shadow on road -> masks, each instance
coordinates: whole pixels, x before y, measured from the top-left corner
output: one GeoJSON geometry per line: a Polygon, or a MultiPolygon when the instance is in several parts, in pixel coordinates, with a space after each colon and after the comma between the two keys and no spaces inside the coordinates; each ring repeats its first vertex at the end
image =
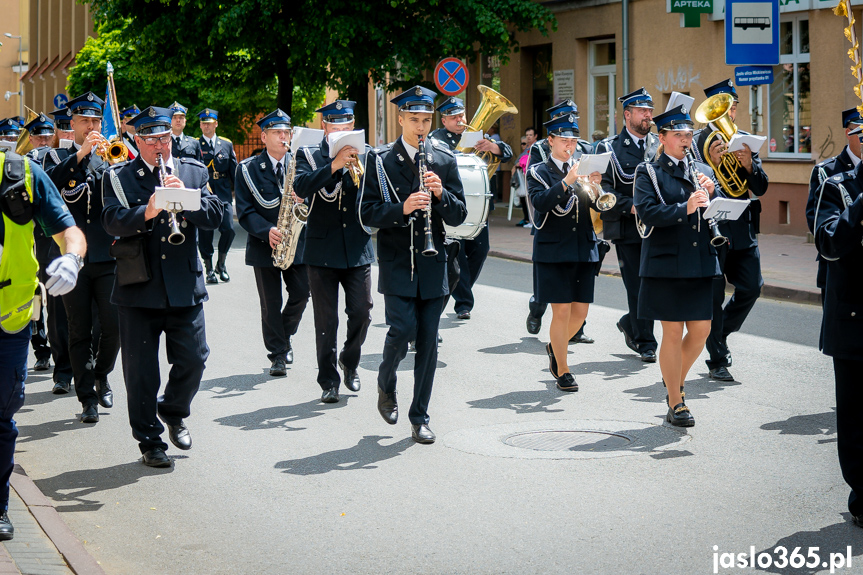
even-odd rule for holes
{"type": "MultiPolygon", "coordinates": [[[[382,354],[363,354],[360,361],[359,366],[363,369],[377,373],[382,360],[382,354]]],[[[404,359],[400,363],[397,370],[398,372],[413,371],[414,367],[415,356],[415,352],[408,352],[404,359]]],[[[442,369],[448,366],[446,363],[438,360],[436,364],[436,369],[442,369]]]]}
{"type": "Polygon", "coordinates": [[[565,411],[561,409],[548,409],[557,403],[564,397],[563,392],[557,391],[554,379],[542,382],[546,384],[547,390],[514,391],[496,396],[467,402],[472,408],[487,409],[509,409],[518,414],[531,413],[553,413],[565,411]]]}
{"type": "Polygon", "coordinates": [[[41,424],[33,425],[18,425],[19,435],[17,439],[18,444],[52,438],[58,436],[61,432],[72,431],[84,428],[84,424],[79,423],[76,418],[72,419],[66,419],[55,421],[49,421],[41,424]]]}
{"type": "Polygon", "coordinates": [[[213,420],[222,425],[236,427],[244,431],[261,430],[283,428],[287,431],[297,431],[305,429],[304,427],[293,427],[288,424],[317,417],[327,412],[347,405],[349,398],[357,396],[340,394],[342,400],[335,404],[324,404],[318,399],[295,405],[268,407],[251,412],[231,415],[213,420]]]}
{"type": "MultiPolygon", "coordinates": [[[[214,397],[221,398],[228,398],[243,395],[247,392],[256,391],[258,385],[281,378],[270,376],[266,367],[260,374],[246,374],[236,375],[201,381],[200,390],[204,390],[213,391],[214,397]]],[[[288,366],[289,372],[290,374],[290,366],[288,366]]]]}
{"type": "MultiPolygon", "coordinates": [[[[785,420],[767,423],[761,426],[762,430],[779,431],[781,435],[788,434],[810,436],[834,436],[837,432],[837,427],[835,409],[833,407],[833,411],[815,414],[802,415],[792,416],[785,420]]],[[[836,442],[836,437],[819,440],[819,443],[836,442]]]]}
{"type": "Polygon", "coordinates": [[[546,355],[545,344],[540,341],[536,336],[526,336],[521,338],[519,342],[479,349],[479,352],[488,354],[507,355],[517,353],[525,353],[533,355],[546,355]]]}
{"type": "Polygon", "coordinates": [[[61,395],[54,395],[51,390],[47,391],[34,393],[27,393],[25,389],[25,405],[27,406],[40,405],[50,403],[53,401],[61,401],[65,398],[75,399],[76,398],[74,390],[69,394],[61,395]]]}
{"type": "Polygon", "coordinates": [[[275,465],[275,469],[281,469],[285,473],[297,475],[311,475],[322,474],[334,471],[346,471],[362,469],[376,469],[379,462],[396,457],[414,444],[412,439],[406,438],[390,445],[381,445],[380,440],[392,439],[392,436],[382,436],[373,435],[363,437],[357,445],[349,448],[331,451],[304,458],[279,462],[275,465]]]}
{"type": "MultiPolygon", "coordinates": [[[[723,390],[728,387],[734,387],[742,384],[739,382],[719,382],[711,380],[705,377],[697,379],[688,379],[685,388],[686,400],[699,399],[707,399],[709,393],[723,390]]],[[[636,401],[665,403],[666,390],[662,383],[661,375],[657,372],[655,375],[655,383],[646,386],[624,390],[624,393],[629,393],[635,395],[632,399],[636,401]]]]}
{"type": "Polygon", "coordinates": [[[609,359],[597,362],[585,362],[579,363],[577,354],[570,353],[570,366],[575,376],[590,374],[600,374],[605,380],[615,380],[635,376],[639,376],[642,371],[650,367],[650,365],[643,362],[636,355],[630,354],[610,354],[609,359]],[[611,358],[616,358],[620,361],[612,361],[611,358]]]}
{"type": "MultiPolygon", "coordinates": [[[[830,555],[835,554],[847,555],[849,545],[853,565],[863,553],[863,546],[850,544],[859,541],[861,529],[850,522],[850,513],[842,513],[845,521],[824,527],[817,531],[800,531],[778,540],[775,544],[766,549],[756,552],[756,559],[763,553],[772,557],[771,566],[758,568],[759,572],[801,575],[812,575],[823,572],[829,567],[830,555]],[[785,548],[788,559],[799,546],[798,553],[805,558],[806,563],[798,567],[793,567],[787,564],[782,567],[777,567],[776,563],[782,553],[774,550],[780,546],[785,548]],[[819,564],[813,565],[815,561],[806,554],[813,548],[818,548],[819,564]]],[[[847,563],[834,571],[838,573],[849,573],[847,563]]]]}

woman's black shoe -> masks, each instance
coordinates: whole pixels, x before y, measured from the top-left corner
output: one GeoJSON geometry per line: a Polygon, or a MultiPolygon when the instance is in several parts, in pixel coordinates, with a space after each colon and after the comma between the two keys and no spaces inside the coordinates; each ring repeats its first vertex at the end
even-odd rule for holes
{"type": "Polygon", "coordinates": [[[557,378],[557,388],[561,390],[561,391],[572,392],[578,391],[578,385],[575,380],[571,373],[568,372],[563,374],[557,378]]]}
{"type": "Polygon", "coordinates": [[[688,407],[683,403],[679,403],[673,408],[669,408],[666,419],[671,425],[681,427],[690,427],[694,426],[694,418],[691,414],[688,407]]]}
{"type": "Polygon", "coordinates": [[[546,350],[549,357],[549,369],[552,375],[555,379],[559,379],[557,370],[558,368],[557,364],[552,347],[550,341],[546,346],[546,350]]]}

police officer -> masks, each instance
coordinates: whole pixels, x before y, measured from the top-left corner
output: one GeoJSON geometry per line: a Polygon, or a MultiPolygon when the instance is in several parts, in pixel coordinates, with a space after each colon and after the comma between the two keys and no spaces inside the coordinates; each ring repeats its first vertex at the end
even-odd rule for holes
{"type": "Polygon", "coordinates": [[[532,256],[537,300],[551,304],[553,314],[549,332],[550,342],[546,347],[551,375],[556,379],[558,389],[568,392],[578,391],[578,386],[568,367],[567,344],[584,323],[590,304],[593,300],[596,270],[599,260],[599,252],[590,213],[592,202],[583,187],[592,185],[598,188],[603,176],[596,171],[586,179],[577,177],[577,161],[571,158],[577,147],[578,125],[574,114],[560,116],[546,123],[550,158],[545,162],[535,164],[529,168],[527,176],[528,195],[534,210],[535,236],[532,256]]]}
{"type": "Polygon", "coordinates": [[[140,109],[134,103],[133,105],[124,109],[119,112],[119,116],[121,124],[121,131],[122,143],[125,144],[129,151],[129,159],[134,159],[138,153],[134,143],[134,138],[135,134],[134,129],[129,120],[140,113],[140,109]]]}
{"type": "MultiPolygon", "coordinates": [[[[720,267],[724,275],[715,279],[711,332],[706,343],[710,358],[706,361],[711,378],[720,381],[733,381],[733,376],[727,371],[732,361],[727,345],[727,336],[739,330],[760,295],[763,284],[757,238],[760,228],[761,202],[757,199],[767,192],[768,179],[757,152],[753,152],[744,143],[744,150],[726,153],[726,146],[718,137],[714,137],[707,146],[712,166],[718,166],[722,155],[729,153],[735,155],[740,165],[738,176],[747,183],[747,191],[739,198],[752,200],[741,216],[735,220],[725,221],[719,224],[719,230],[729,241],[719,249],[720,267]],[[724,308],[726,281],[734,286],[734,293],[724,308]]],[[[739,98],[730,78],[703,90],[707,98],[724,92],[733,96],[733,103],[728,111],[728,118],[734,123],[739,98]]],[[[693,138],[693,151],[699,160],[704,157],[705,144],[712,130],[702,129],[693,138]]]]}
{"type": "Polygon", "coordinates": [[[653,322],[638,317],[638,301],[641,282],[638,273],[641,257],[642,239],[637,230],[633,200],[633,184],[636,166],[645,161],[652,161],[658,146],[657,136],[650,131],[653,111],[653,102],[651,96],[643,87],[618,99],[623,104],[624,126],[620,133],[605,139],[596,145],[596,154],[612,152],[612,156],[602,182],[603,190],[616,194],[617,198],[615,206],[601,215],[604,239],[612,241],[615,247],[622,278],[626,289],[628,310],[615,325],[623,333],[626,345],[638,354],[643,362],[652,363],[656,361],[657,344],[653,331],[653,322]]]}
{"type": "Polygon", "coordinates": [[[360,379],[357,370],[371,318],[370,312],[373,305],[371,293],[371,264],[374,259],[371,237],[359,223],[357,209],[358,190],[350,172],[363,159],[367,158],[371,148],[366,145],[362,151],[349,145],[344,147],[331,159],[328,134],[353,130],[355,101],[337,100],[317,110],[321,114],[324,138],[320,145],[301,148],[297,153],[294,192],[301,198],[311,201],[311,211],[307,219],[304,261],[308,267],[309,284],[314,311],[319,384],[323,391],[322,402],[338,401],[340,380],[336,364],[343,370],[345,386],[355,392],[360,390],[360,379]],[[347,319],[347,333],[343,348],[337,356],[337,340],[340,284],[344,290],[347,319]]]}
{"type": "MultiPolygon", "coordinates": [[[[815,221],[815,212],[819,209],[818,200],[820,196],[820,188],[829,177],[854,169],[861,160],[861,144],[858,135],[849,135],[851,131],[863,123],[860,113],[856,107],[842,111],[842,122],[846,137],[847,143],[838,155],[823,161],[814,167],[810,176],[809,191],[806,214],[810,225],[810,231],[814,234],[811,223],[815,221]]],[[[819,253],[816,258],[818,262],[817,287],[821,289],[823,306],[826,285],[827,263],[819,253]]]]}
{"type": "Polygon", "coordinates": [[[700,208],[705,208],[718,187],[713,178],[713,171],[705,164],[688,160],[685,154],[692,142],[692,121],[685,106],[678,106],[654,118],[664,151],[655,161],[643,164],[636,170],[633,201],[638,215],[648,230],[642,249],[640,270],[641,280],[638,303],[638,319],[662,322],[662,343],[659,354],[661,374],[668,391],[666,420],[674,426],[690,427],[694,425],[694,419],[685,403],[683,393],[686,376],[703,349],[709,332],[712,310],[713,278],[720,274],[716,250],[710,243],[711,233],[706,221],[702,221],[700,208]]]}
{"type": "Polygon", "coordinates": [[[286,376],[286,364],[292,364],[294,359],[290,339],[296,332],[310,296],[308,272],[303,260],[305,230],[301,230],[297,243],[296,254],[292,265],[285,270],[275,267],[272,253],[283,237],[277,225],[285,184],[285,178],[291,158],[288,148],[291,136],[291,119],[282,110],[277,109],[256,122],[261,129],[261,139],[266,148],[258,155],[249,157],[239,164],[235,177],[237,210],[239,223],[248,232],[245,263],[253,267],[260,302],[263,338],[271,365],[269,373],[273,376],[286,376]],[[283,308],[282,288],[288,292],[287,302],[283,308]]]}
{"type": "MultiPolygon", "coordinates": [[[[859,420],[863,407],[863,388],[860,384],[860,375],[863,368],[863,301],[860,296],[863,284],[863,177],[859,161],[854,169],[829,177],[818,191],[818,211],[806,212],[810,228],[814,230],[816,247],[825,260],[829,262],[827,267],[820,346],[823,353],[833,358],[836,394],[837,443],[840,466],[845,480],[851,488],[848,505],[852,520],[858,527],[863,527],[863,428],[859,420]]],[[[849,136],[858,136],[863,129],[859,126],[849,132],[849,136]]]]}
{"type": "Polygon", "coordinates": [[[207,284],[216,284],[220,278],[224,283],[231,280],[226,268],[226,257],[236,234],[233,225],[233,201],[234,179],[237,166],[237,160],[231,141],[215,134],[218,123],[218,111],[207,108],[198,113],[202,135],[199,141],[203,156],[203,162],[208,168],[211,189],[224,204],[223,220],[219,227],[220,237],[218,244],[218,260],[214,270],[212,261],[214,250],[213,245],[214,231],[200,231],[199,244],[201,256],[204,262],[207,284]]]}
{"type": "Polygon", "coordinates": [[[200,143],[197,139],[186,136],[183,132],[186,126],[186,118],[187,108],[175,101],[170,107],[172,114],[171,118],[172,144],[172,157],[179,158],[185,157],[203,161],[203,157],[200,143]]]}
{"type": "Polygon", "coordinates": [[[425,158],[419,158],[420,138],[426,139],[432,127],[435,92],[417,85],[390,100],[399,108],[398,120],[403,133],[396,141],[372,152],[367,161],[368,173],[360,200],[361,224],[378,227],[379,292],[384,295],[387,333],[378,375],[378,410],[388,424],[397,423],[396,376],[399,363],[406,356],[409,339],[415,339],[414,396],[408,414],[412,427],[412,438],[419,443],[433,443],[436,437],[429,427],[428,408],[437,360],[437,335],[444,296],[448,293],[444,222],[452,226],[460,225],[466,217],[463,189],[455,158],[445,146],[424,140],[425,158]],[[429,225],[437,255],[423,255],[425,225],[429,225]],[[420,190],[420,162],[424,162],[427,170],[423,184],[428,193],[420,190]]]}
{"type": "MultiPolygon", "coordinates": [[[[533,140],[528,151],[529,155],[527,163],[527,170],[531,166],[538,163],[546,163],[550,157],[550,147],[547,139],[536,141],[536,133],[533,127],[526,129],[526,134],[533,133],[532,137],[528,137],[529,142],[533,140]]],[[[529,301],[529,311],[526,322],[527,331],[531,334],[537,334],[541,327],[542,318],[547,310],[547,304],[537,300],[535,295],[536,285],[529,301]]],[[[567,99],[546,110],[551,120],[561,117],[567,117],[571,115],[577,120],[579,118],[577,105],[571,99],[567,99]]],[[[580,138],[575,138],[576,146],[571,155],[572,160],[577,160],[583,153],[591,154],[594,147],[588,142],[580,138]]],[[[584,333],[585,322],[571,339],[569,343],[594,343],[594,339],[584,333]]],[[[530,210],[526,207],[526,212],[530,218],[530,210]]],[[[536,234],[532,229],[531,234],[536,234]]],[[[526,203],[530,202],[528,197],[526,203]]]]}
{"type": "Polygon", "coordinates": [[[101,129],[104,102],[90,91],[67,102],[76,143],[70,148],[50,151],[44,161],[46,172],[60,191],[78,225],[85,233],[88,245],[87,264],[80,277],[76,288],[62,297],[69,325],[69,351],[74,377],[76,394],[83,408],[80,418],[83,423],[95,423],[99,421],[97,403],[108,409],[113,406],[113,395],[107,376],[113,370],[120,346],[117,311],[110,301],[115,272],[115,262],[109,251],[114,238],[105,231],[99,217],[102,211],[102,179],[108,163],[93,151],[104,140],[101,129]],[[100,330],[98,347],[93,345],[93,306],[97,308],[100,330]],[[95,365],[91,364],[91,351],[97,349],[95,365]]]}
{"type": "Polygon", "coordinates": [[[33,311],[33,295],[38,286],[37,270],[39,265],[34,254],[34,225],[38,224],[48,236],[56,241],[64,255],[56,258],[47,268],[48,281],[46,287],[51,296],[58,297],[74,288],[86,249],[86,241],[82,232],[78,229],[55,187],[41,168],[31,160],[0,148],[0,210],[4,214],[0,219],[0,285],[26,285],[26,289],[0,289],[0,403],[3,407],[0,411],[0,540],[11,540],[14,535],[14,528],[8,516],[9,481],[14,465],[15,442],[18,432],[13,417],[23,404],[30,332],[29,327],[33,311]],[[25,190],[27,200],[15,193],[14,189],[25,190]]]}

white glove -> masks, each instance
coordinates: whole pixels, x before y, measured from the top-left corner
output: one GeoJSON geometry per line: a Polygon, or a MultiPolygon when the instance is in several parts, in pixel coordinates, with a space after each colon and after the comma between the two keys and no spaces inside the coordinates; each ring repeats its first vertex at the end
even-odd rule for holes
{"type": "Polygon", "coordinates": [[[66,254],[53,260],[46,270],[46,272],[50,277],[45,285],[49,293],[54,296],[60,296],[70,292],[75,288],[77,281],[79,269],[77,261],[74,255],[70,254],[66,254]]]}

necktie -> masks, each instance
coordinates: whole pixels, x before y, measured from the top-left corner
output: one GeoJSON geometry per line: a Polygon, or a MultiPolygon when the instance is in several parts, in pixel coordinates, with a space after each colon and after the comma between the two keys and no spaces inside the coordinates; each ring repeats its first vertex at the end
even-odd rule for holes
{"type": "Polygon", "coordinates": [[[174,137],[173,139],[176,146],[179,146],[179,137],[174,137]]]}
{"type": "Polygon", "coordinates": [[[645,142],[642,138],[642,140],[638,140],[637,146],[643,158],[644,150],[645,152],[644,146],[645,142]]]}
{"type": "Polygon", "coordinates": [[[284,178],[282,167],[282,163],[278,162],[276,166],[276,176],[277,180],[281,183],[281,182],[284,178]]]}

